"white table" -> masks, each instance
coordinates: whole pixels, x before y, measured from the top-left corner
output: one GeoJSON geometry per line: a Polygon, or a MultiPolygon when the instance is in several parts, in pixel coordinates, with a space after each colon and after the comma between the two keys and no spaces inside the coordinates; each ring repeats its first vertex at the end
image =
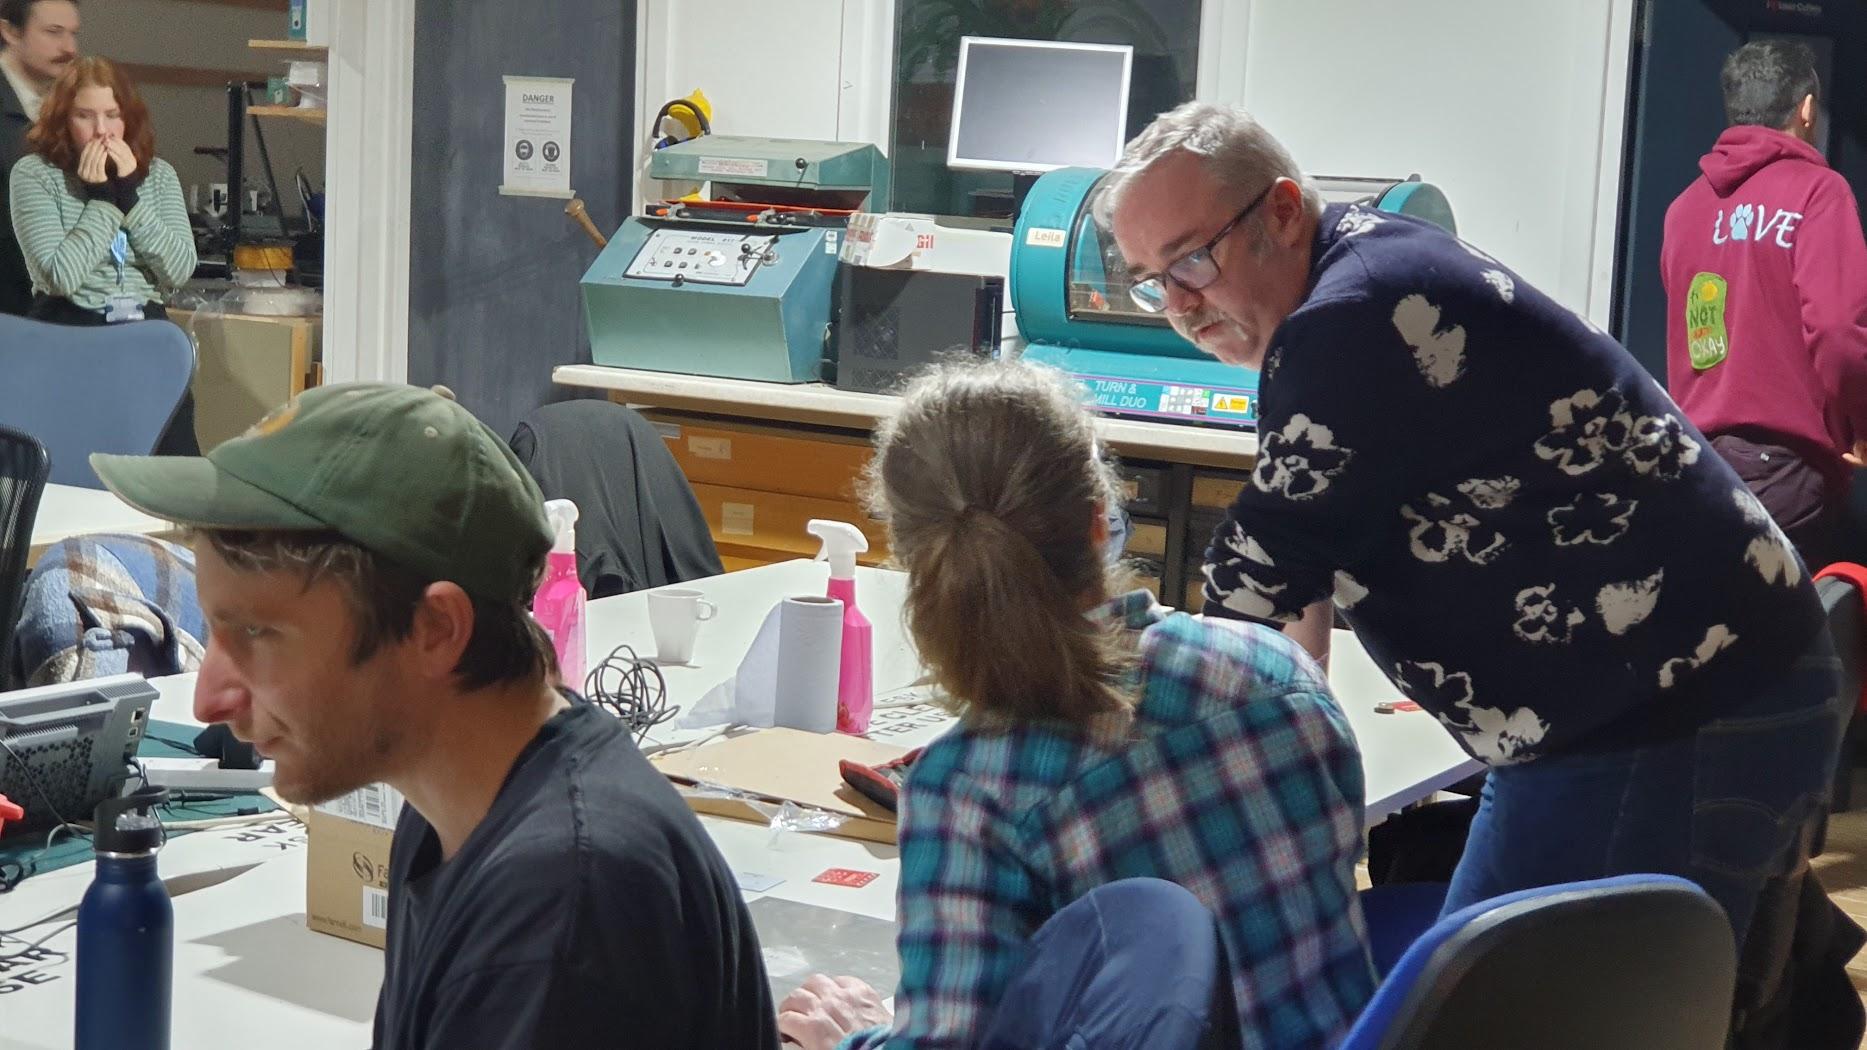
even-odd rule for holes
{"type": "MultiPolygon", "coordinates": [[[[161,867],[176,897],[175,1047],[214,1047],[243,1042],[261,1030],[283,1047],[365,1046],[381,969],[381,952],[306,929],[302,836],[287,828],[261,835],[213,831],[181,838],[164,850],[161,867]]],[[[735,872],[753,872],[783,881],[758,894],[893,921],[899,865],[896,847],[826,836],[774,832],[760,825],[707,816],[701,821],[735,872]],[[879,878],[859,889],[819,885],[810,879],[831,866],[876,872],[879,878]]],[[[1399,697],[1348,632],[1337,632],[1331,681],[1362,745],[1370,823],[1478,769],[1426,713],[1375,714],[1374,704],[1399,697]]],[[[719,606],[719,616],[701,626],[693,664],[663,668],[672,701],[686,705],[732,674],[771,606],[785,596],[822,593],[828,577],[823,563],[793,561],[686,584],[719,606]]],[[[0,1050],[69,1047],[72,1006],[70,959],[55,957],[0,973],[0,987],[28,972],[45,981],[0,996],[0,1050]]],[[[900,621],[906,577],[886,570],[858,568],[858,601],[875,625],[877,696],[899,691],[914,682],[921,670],[900,621]]],[[[593,662],[625,642],[645,656],[654,652],[643,592],[591,603],[587,633],[593,662]]],[[[0,928],[10,928],[77,903],[91,877],[89,864],[34,878],[0,901],[0,928]]],[[[152,680],[160,695],[150,715],[156,720],[192,724],[193,674],[152,680]]],[[[74,939],[68,930],[48,945],[68,952],[74,939]]]]}
{"type": "Polygon", "coordinates": [[[74,536],[95,533],[122,533],[142,535],[160,535],[175,531],[175,525],[136,510],[106,490],[56,484],[48,484],[43,491],[31,535],[27,564],[34,563],[45,546],[74,536]]]}

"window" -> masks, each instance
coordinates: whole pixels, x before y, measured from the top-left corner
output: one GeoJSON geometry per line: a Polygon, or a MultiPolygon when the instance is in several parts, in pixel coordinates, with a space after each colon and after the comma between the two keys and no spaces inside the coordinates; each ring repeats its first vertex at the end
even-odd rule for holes
{"type": "Polygon", "coordinates": [[[958,215],[1003,215],[1009,211],[1013,179],[1009,173],[948,171],[946,155],[960,37],[980,36],[1132,45],[1134,49],[1127,131],[1131,138],[1159,113],[1193,97],[1196,83],[1201,0],[899,0],[897,7],[893,128],[890,156],[893,167],[893,210],[958,215]]]}

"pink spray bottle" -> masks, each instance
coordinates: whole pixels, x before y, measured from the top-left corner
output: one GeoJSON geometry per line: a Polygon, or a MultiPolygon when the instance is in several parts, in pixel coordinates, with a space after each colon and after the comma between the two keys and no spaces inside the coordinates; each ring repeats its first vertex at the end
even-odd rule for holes
{"type": "Polygon", "coordinates": [[[820,539],[823,545],[818,558],[829,562],[831,568],[827,596],[841,600],[844,607],[841,663],[839,677],[837,731],[860,735],[868,730],[873,708],[872,664],[873,660],[872,624],[857,607],[855,579],[856,554],[868,551],[868,540],[854,525],[834,520],[812,519],[807,524],[807,531],[820,539]]]}
{"type": "Polygon", "coordinates": [[[579,515],[577,506],[570,500],[546,500],[545,511],[556,539],[549,554],[545,578],[534,598],[533,615],[553,641],[563,683],[566,688],[579,691],[583,688],[586,666],[585,613],[587,594],[578,577],[574,527],[579,515]]]}

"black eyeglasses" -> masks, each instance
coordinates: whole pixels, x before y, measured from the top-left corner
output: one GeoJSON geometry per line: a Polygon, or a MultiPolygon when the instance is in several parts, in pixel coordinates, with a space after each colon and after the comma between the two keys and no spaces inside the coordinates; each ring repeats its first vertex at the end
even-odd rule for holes
{"type": "Polygon", "coordinates": [[[1274,181],[1247,204],[1209,240],[1168,265],[1163,274],[1134,284],[1130,289],[1130,297],[1139,308],[1150,313],[1158,313],[1166,309],[1167,295],[1166,281],[1171,280],[1189,292],[1197,292],[1211,285],[1221,274],[1211,252],[1253,211],[1268,197],[1274,181]]]}

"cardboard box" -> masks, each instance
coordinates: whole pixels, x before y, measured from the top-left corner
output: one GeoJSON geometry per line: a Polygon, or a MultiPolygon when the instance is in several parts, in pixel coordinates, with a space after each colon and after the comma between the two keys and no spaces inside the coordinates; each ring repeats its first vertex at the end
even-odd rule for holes
{"type": "Polygon", "coordinates": [[[690,807],[696,811],[763,824],[770,822],[771,807],[787,802],[843,818],[839,826],[825,834],[890,844],[896,842],[896,816],[849,787],[841,777],[839,762],[845,758],[873,766],[902,756],[907,749],[840,733],[819,734],[778,727],[763,729],[718,743],[655,757],[652,762],[681,789],[690,807]],[[735,795],[727,795],[717,789],[730,789],[735,795]]]}
{"type": "Polygon", "coordinates": [[[393,830],[403,805],[402,795],[385,785],[374,785],[312,809],[307,822],[307,924],[309,929],[378,948],[385,946],[388,909],[388,871],[393,830]]]}

